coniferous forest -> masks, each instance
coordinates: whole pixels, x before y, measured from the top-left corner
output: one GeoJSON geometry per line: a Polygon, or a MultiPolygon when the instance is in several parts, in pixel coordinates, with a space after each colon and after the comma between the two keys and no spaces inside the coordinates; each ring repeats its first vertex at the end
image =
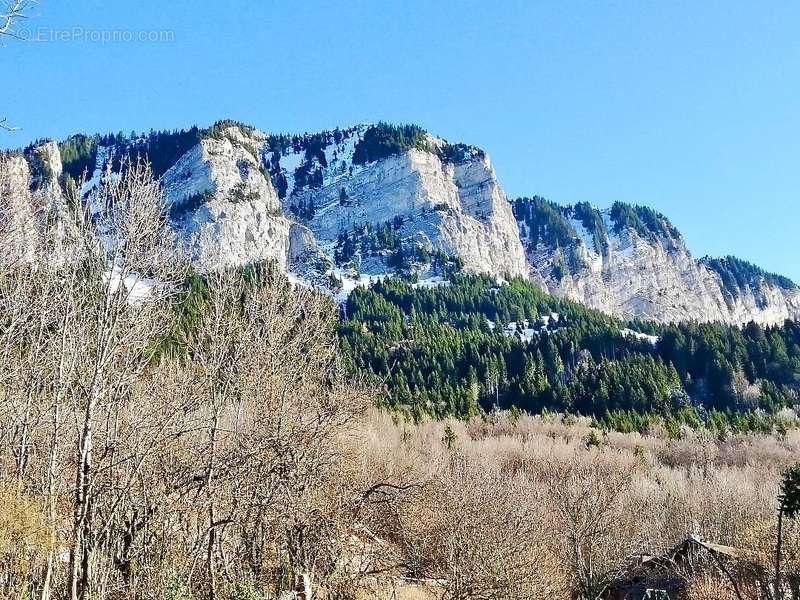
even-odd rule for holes
{"type": "Polygon", "coordinates": [[[800,369],[800,325],[789,321],[782,327],[765,327],[751,323],[742,328],[716,323],[686,323],[663,325],[650,322],[625,322],[543,292],[537,285],[517,278],[500,284],[488,276],[456,275],[447,286],[418,288],[408,281],[388,280],[367,289],[356,289],[350,297],[339,330],[342,346],[356,369],[381,379],[385,385],[384,402],[418,419],[426,415],[467,417],[495,407],[533,412],[554,411],[591,416],[610,427],[624,431],[643,430],[654,421],[660,421],[675,433],[682,424],[720,430],[771,430],[781,409],[797,404],[800,369]]]}

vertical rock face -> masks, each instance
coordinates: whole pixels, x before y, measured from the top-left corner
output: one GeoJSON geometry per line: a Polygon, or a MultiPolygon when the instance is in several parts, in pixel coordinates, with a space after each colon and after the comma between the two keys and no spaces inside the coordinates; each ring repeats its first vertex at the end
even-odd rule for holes
{"type": "Polygon", "coordinates": [[[62,245],[64,238],[74,226],[60,182],[62,167],[58,146],[53,142],[46,142],[27,149],[24,154],[10,154],[0,157],[0,234],[3,253],[3,262],[32,261],[43,252],[57,253],[59,258],[63,258],[62,245]]]}
{"type": "Polygon", "coordinates": [[[539,199],[518,201],[515,206],[529,259],[552,293],[575,300],[602,311],[625,318],[642,318],[668,322],[687,320],[745,323],[752,320],[765,324],[782,323],[786,318],[800,318],[799,290],[793,283],[743,263],[750,274],[746,281],[725,281],[720,274],[724,267],[711,268],[705,261],[694,259],[681,236],[664,216],[646,208],[617,204],[611,209],[600,211],[587,205],[560,207],[539,199]]]}
{"type": "Polygon", "coordinates": [[[735,298],[730,305],[730,315],[729,322],[741,324],[753,321],[765,324],[783,324],[785,320],[790,319],[795,320],[800,319],[800,292],[797,288],[789,289],[782,288],[769,284],[762,284],[755,290],[750,290],[735,298]]]}
{"type": "Polygon", "coordinates": [[[290,221],[282,214],[277,195],[260,161],[260,148],[264,141],[263,133],[246,133],[234,126],[223,130],[218,139],[204,139],[180,158],[161,178],[171,215],[185,247],[197,266],[205,270],[240,265],[262,260],[275,260],[285,268],[288,263],[290,221]]]}
{"type": "Polygon", "coordinates": [[[225,122],[204,130],[157,134],[129,140],[116,136],[75,138],[63,167],[58,144],[49,142],[0,158],[0,193],[5,242],[13,241],[34,255],[44,229],[66,231],[69,209],[61,187],[85,168],[92,176],[80,192],[86,203],[91,201],[91,190],[101,182],[108,161],[146,149],[160,152],[157,162],[171,220],[183,247],[200,271],[270,260],[302,280],[318,285],[334,285],[341,276],[357,282],[394,273],[390,253],[412,255],[411,269],[425,274],[423,256],[453,256],[468,271],[525,277],[538,281],[550,291],[619,317],[670,320],[779,323],[788,318],[800,318],[800,289],[790,281],[733,258],[696,260],[667,218],[650,209],[617,204],[603,212],[583,203],[565,208],[538,198],[507,201],[488,156],[477,147],[448,143],[417,128],[366,125],[297,136],[268,136],[247,126],[225,122]],[[375,242],[379,228],[388,237],[375,242]]]}
{"type": "Polygon", "coordinates": [[[38,189],[48,189],[53,196],[60,196],[59,182],[63,169],[58,145],[55,142],[49,141],[29,149],[26,154],[31,167],[31,187],[38,189]]]}
{"type": "Polygon", "coordinates": [[[550,278],[549,286],[554,293],[575,300],[602,311],[627,318],[645,318],[666,321],[689,320],[727,320],[727,310],[721,298],[716,280],[692,258],[682,243],[669,244],[664,241],[643,239],[634,231],[625,231],[621,235],[610,237],[608,253],[600,254],[580,243],[580,256],[586,260],[586,266],[563,277],[560,281],[550,278]]]}
{"type": "MultiPolygon", "coordinates": [[[[322,243],[333,243],[343,233],[366,224],[377,225],[398,220],[402,222],[401,230],[404,237],[417,239],[420,244],[460,257],[466,269],[478,272],[504,273],[527,275],[529,271],[511,208],[498,184],[490,160],[481,153],[476,153],[455,164],[442,161],[435,153],[412,148],[403,153],[364,165],[355,165],[348,151],[355,146],[346,138],[332,147],[336,157],[326,161],[329,166],[323,170],[316,186],[300,189],[295,181],[291,193],[284,200],[285,208],[314,206],[307,225],[322,243]]],[[[304,166],[305,162],[291,155],[281,157],[280,164],[304,166]]],[[[350,135],[358,135],[358,129],[350,135]]]]}
{"type": "Polygon", "coordinates": [[[19,154],[0,157],[0,267],[12,264],[19,260],[27,262],[34,260],[39,244],[39,233],[37,223],[37,209],[29,192],[30,171],[27,161],[19,154]]]}
{"type": "Polygon", "coordinates": [[[751,321],[773,324],[781,324],[785,319],[800,319],[800,288],[787,278],[766,272],[742,260],[730,256],[722,259],[703,258],[698,262],[718,281],[722,295],[729,312],[731,322],[740,323],[751,321]]]}
{"type": "Polygon", "coordinates": [[[497,181],[494,170],[487,156],[482,154],[454,166],[453,180],[458,191],[459,204],[463,213],[463,218],[458,213],[445,215],[442,231],[443,238],[449,243],[449,250],[463,259],[465,265],[476,271],[527,276],[531,271],[525,256],[511,207],[497,181]]]}

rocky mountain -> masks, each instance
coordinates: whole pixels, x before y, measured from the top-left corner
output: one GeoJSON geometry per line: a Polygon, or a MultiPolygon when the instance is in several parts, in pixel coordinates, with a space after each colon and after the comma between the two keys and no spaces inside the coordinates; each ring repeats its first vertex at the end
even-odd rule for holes
{"type": "Polygon", "coordinates": [[[800,289],[787,278],[768,273],[753,265],[732,257],[721,259],[694,259],[681,235],[665,216],[649,208],[615,203],[610,209],[600,210],[585,203],[563,208],[541,198],[515,200],[514,207],[529,261],[552,293],[575,300],[608,313],[628,318],[643,318],[664,321],[696,320],[703,321],[781,323],[788,318],[796,319],[800,313],[800,289]]]}
{"type": "Polygon", "coordinates": [[[787,318],[800,318],[800,290],[793,282],[732,257],[694,259],[681,236],[667,218],[649,208],[618,203],[603,211],[585,203],[563,207],[538,197],[507,200],[487,154],[475,146],[449,143],[415,126],[366,125],[302,135],[268,135],[239,123],[224,120],[209,128],[141,135],[75,136],[58,145],[49,141],[5,157],[0,168],[6,198],[17,197],[13,189],[48,187],[54,211],[63,212],[65,206],[58,189],[84,179],[81,195],[88,203],[110,160],[113,172],[125,157],[147,155],[165,190],[170,217],[184,247],[200,271],[271,259],[294,277],[316,285],[324,285],[342,298],[355,286],[401,271],[419,277],[421,284],[436,284],[447,271],[458,270],[531,278],[553,293],[618,316],[669,321],[685,320],[778,323],[787,318]]]}

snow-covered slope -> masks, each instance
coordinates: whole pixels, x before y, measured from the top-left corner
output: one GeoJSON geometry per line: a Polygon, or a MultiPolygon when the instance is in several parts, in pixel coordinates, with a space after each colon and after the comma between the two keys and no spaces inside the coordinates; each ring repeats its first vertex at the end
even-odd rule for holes
{"type": "MultiPolygon", "coordinates": [[[[637,317],[668,321],[691,319],[707,321],[780,323],[787,318],[800,318],[800,291],[792,282],[732,258],[695,260],[670,221],[650,209],[617,204],[603,212],[585,204],[564,208],[538,198],[507,201],[488,156],[477,147],[450,143],[415,128],[365,125],[297,136],[269,135],[235,122],[221,122],[208,129],[144,136],[130,140],[109,136],[74,144],[63,173],[58,145],[49,142],[3,159],[0,168],[5,214],[31,189],[46,190],[46,212],[64,213],[63,196],[58,188],[83,165],[88,177],[81,191],[88,202],[109,160],[138,153],[158,153],[153,164],[164,188],[171,218],[182,245],[198,269],[209,270],[270,259],[299,280],[328,287],[341,299],[354,286],[402,271],[418,274],[424,281],[439,282],[443,273],[456,268],[499,275],[519,275],[539,282],[553,293],[621,317],[637,317]]],[[[32,223],[42,206],[15,207],[17,217],[32,223]]]]}

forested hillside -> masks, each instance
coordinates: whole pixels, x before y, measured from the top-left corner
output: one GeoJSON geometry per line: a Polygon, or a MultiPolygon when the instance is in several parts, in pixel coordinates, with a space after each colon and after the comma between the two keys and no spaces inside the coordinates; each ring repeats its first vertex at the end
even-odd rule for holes
{"type": "Polygon", "coordinates": [[[646,322],[624,322],[546,293],[534,284],[517,278],[500,284],[488,276],[461,276],[440,287],[419,287],[407,281],[387,280],[368,289],[354,290],[346,306],[346,318],[339,327],[342,346],[358,370],[380,377],[385,383],[385,402],[418,418],[424,415],[465,417],[495,406],[537,412],[548,410],[591,415],[620,430],[640,429],[657,419],[675,432],[681,424],[706,425],[713,429],[771,429],[780,410],[797,403],[800,374],[800,326],[793,322],[768,329],[752,323],[743,328],[714,323],[662,325],[646,322]]]}

